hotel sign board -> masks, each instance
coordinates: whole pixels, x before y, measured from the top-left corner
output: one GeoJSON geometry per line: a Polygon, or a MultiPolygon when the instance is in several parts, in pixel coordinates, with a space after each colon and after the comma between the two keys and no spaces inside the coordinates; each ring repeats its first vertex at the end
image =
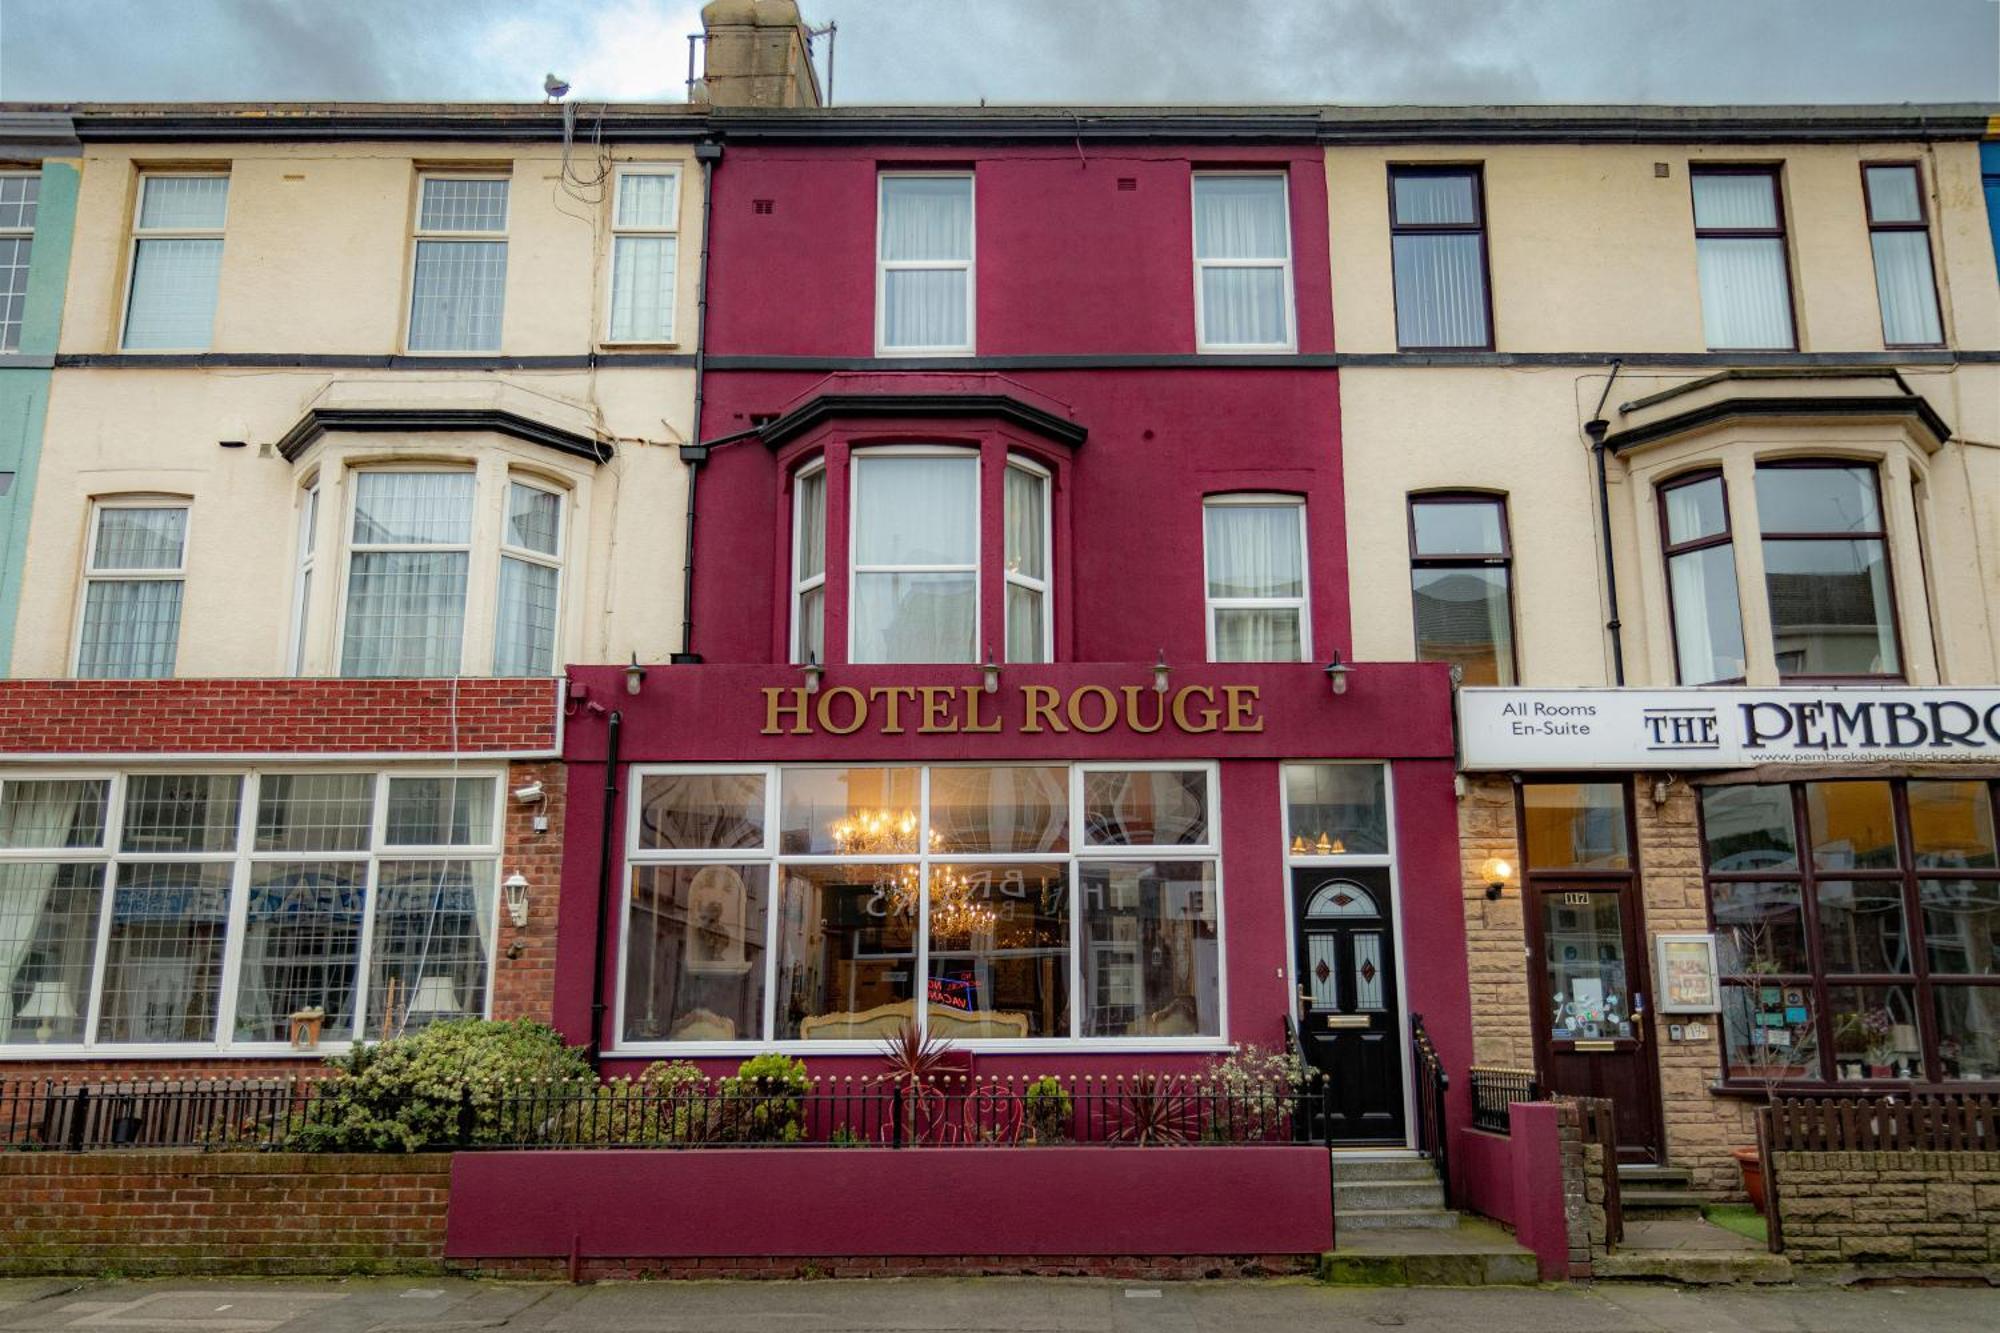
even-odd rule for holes
{"type": "Polygon", "coordinates": [[[2000,688],[1827,687],[1776,688],[1590,689],[1462,688],[1457,697],[1463,767],[1468,770],[1728,769],[1780,763],[1981,762],[2000,765],[2000,688]]]}

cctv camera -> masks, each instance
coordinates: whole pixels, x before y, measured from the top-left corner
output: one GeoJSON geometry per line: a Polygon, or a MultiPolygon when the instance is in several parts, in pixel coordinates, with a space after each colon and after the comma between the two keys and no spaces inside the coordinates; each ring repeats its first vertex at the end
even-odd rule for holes
{"type": "Polygon", "coordinates": [[[544,788],[542,782],[538,780],[513,789],[512,795],[516,801],[525,804],[540,802],[544,797],[544,788]]]}

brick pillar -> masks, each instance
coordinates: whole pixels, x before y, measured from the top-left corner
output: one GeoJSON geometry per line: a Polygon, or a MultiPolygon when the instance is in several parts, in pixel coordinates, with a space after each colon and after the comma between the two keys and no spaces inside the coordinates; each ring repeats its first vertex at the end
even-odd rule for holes
{"type": "Polygon", "coordinates": [[[1534,1068],[1532,1020],[1519,875],[1521,866],[1512,782],[1503,777],[1466,774],[1466,791],[1458,805],[1475,1063],[1527,1069],[1534,1068]],[[1488,901],[1480,866],[1491,857],[1503,858],[1516,868],[1516,878],[1498,901],[1488,901]]]}
{"type": "Polygon", "coordinates": [[[553,1022],[557,910],[559,899],[567,767],[558,760],[511,763],[508,773],[501,878],[521,873],[530,883],[526,925],[516,928],[502,900],[499,914],[492,1014],[495,1019],[528,1018],[545,1023],[553,1022]],[[512,790],[539,781],[544,788],[543,800],[530,804],[513,800],[512,790]],[[536,831],[537,817],[546,819],[546,831],[536,831]]]}

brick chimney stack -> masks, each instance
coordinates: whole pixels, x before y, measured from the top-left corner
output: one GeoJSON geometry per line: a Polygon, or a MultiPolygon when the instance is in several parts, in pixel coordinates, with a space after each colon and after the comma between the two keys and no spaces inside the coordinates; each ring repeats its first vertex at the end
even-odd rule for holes
{"type": "Polygon", "coordinates": [[[806,27],[795,0],[712,0],[700,13],[705,36],[705,74],[695,99],[720,107],[816,107],[822,104],[821,90],[811,61],[806,27]]]}

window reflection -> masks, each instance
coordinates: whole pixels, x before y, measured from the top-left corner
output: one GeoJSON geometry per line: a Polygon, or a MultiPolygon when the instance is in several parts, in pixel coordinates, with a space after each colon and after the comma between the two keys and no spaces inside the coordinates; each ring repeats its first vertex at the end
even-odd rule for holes
{"type": "Polygon", "coordinates": [[[1629,865],[1624,788],[1622,784],[1531,783],[1521,788],[1528,864],[1532,869],[1626,869],[1629,865]]]}
{"type": "Polygon", "coordinates": [[[1083,1036],[1138,1036],[1177,1037],[1220,1034],[1218,951],[1213,863],[1204,862],[1086,862],[1081,867],[1083,930],[1083,1036]]]}

